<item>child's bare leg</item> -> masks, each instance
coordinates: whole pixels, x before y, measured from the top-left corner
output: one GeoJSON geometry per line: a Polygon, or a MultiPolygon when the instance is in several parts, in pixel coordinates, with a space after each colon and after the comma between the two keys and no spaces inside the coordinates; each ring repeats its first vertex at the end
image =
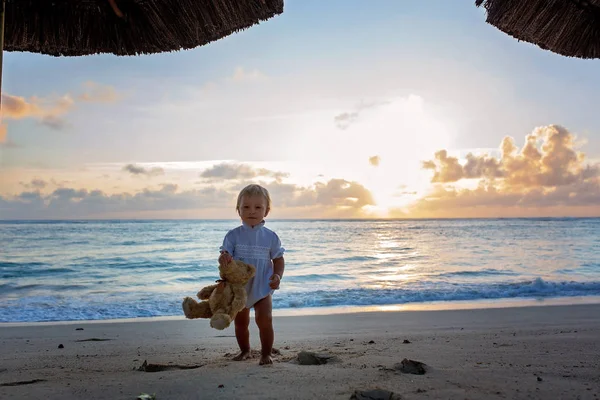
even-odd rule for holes
{"type": "Polygon", "coordinates": [[[250,311],[248,308],[244,308],[242,311],[238,312],[234,321],[235,325],[235,333],[239,348],[240,348],[240,353],[232,359],[235,361],[240,361],[248,359],[251,355],[250,350],[249,325],[250,317],[250,311]]]}
{"type": "Polygon", "coordinates": [[[259,329],[261,345],[261,357],[259,365],[272,364],[271,354],[274,340],[274,332],[272,322],[272,297],[270,295],[254,304],[256,322],[259,329]]]}

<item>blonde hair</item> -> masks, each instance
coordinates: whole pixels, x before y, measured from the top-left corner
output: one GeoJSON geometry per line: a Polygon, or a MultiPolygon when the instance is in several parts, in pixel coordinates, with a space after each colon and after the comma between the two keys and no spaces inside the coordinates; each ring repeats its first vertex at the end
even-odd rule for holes
{"type": "Polygon", "coordinates": [[[263,196],[265,199],[267,204],[266,209],[270,211],[271,205],[271,200],[270,195],[267,189],[257,184],[250,184],[242,189],[239,194],[237,200],[236,209],[239,213],[242,199],[245,196],[251,197],[252,196],[263,196]]]}

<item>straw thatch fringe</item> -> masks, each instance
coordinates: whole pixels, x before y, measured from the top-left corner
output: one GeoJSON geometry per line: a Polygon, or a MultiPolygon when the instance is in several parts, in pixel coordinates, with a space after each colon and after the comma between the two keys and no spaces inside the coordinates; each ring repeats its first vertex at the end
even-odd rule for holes
{"type": "Polygon", "coordinates": [[[189,49],[209,43],[268,19],[283,12],[283,0],[114,0],[123,17],[119,17],[108,0],[6,0],[5,40],[4,47],[6,51],[26,51],[57,56],[74,56],[107,53],[119,55],[137,55],[189,49]]]}
{"type": "Polygon", "coordinates": [[[600,58],[600,0],[476,0],[475,4],[479,7],[483,4],[487,12],[487,22],[517,39],[535,44],[542,48],[566,56],[584,58],[600,58]]]}

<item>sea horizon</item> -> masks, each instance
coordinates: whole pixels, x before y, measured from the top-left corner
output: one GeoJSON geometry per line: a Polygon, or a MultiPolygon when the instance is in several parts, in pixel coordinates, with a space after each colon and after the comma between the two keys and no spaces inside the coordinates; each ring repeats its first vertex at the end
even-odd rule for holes
{"type": "MultiPolygon", "coordinates": [[[[529,216],[525,217],[444,217],[410,218],[392,217],[388,218],[384,217],[372,218],[266,218],[265,222],[304,221],[417,221],[456,220],[558,220],[581,219],[600,219],[600,216],[529,216]]],[[[94,222],[105,221],[110,222],[129,221],[134,222],[138,221],[142,222],[147,221],[239,221],[239,218],[75,218],[71,219],[59,218],[49,218],[45,219],[0,219],[0,223],[23,222],[88,222],[94,222]]]]}

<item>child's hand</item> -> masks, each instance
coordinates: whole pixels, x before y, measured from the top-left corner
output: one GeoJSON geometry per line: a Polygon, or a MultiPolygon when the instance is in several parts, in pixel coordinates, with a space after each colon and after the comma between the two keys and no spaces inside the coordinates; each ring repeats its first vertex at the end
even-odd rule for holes
{"type": "Polygon", "coordinates": [[[279,289],[281,278],[278,274],[274,274],[270,277],[269,282],[270,280],[269,285],[271,289],[275,290],[279,289]]]}
{"type": "Polygon", "coordinates": [[[218,260],[218,261],[220,265],[224,266],[228,264],[232,261],[233,258],[228,252],[224,251],[225,252],[222,252],[218,260]]]}

